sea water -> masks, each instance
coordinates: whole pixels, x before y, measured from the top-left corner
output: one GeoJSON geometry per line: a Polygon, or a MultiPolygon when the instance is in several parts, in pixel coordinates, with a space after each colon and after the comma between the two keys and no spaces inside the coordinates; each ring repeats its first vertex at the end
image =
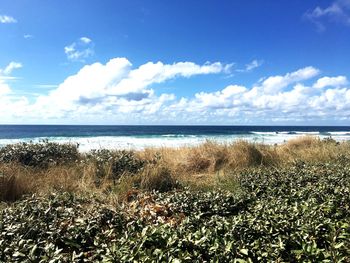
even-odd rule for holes
{"type": "Polygon", "coordinates": [[[321,139],[331,137],[338,141],[350,140],[350,126],[240,126],[129,126],[75,125],[0,125],[0,147],[10,144],[21,142],[38,142],[44,140],[61,143],[75,143],[79,145],[80,151],[88,151],[92,149],[143,149],[149,147],[173,147],[192,146],[200,144],[208,140],[215,141],[221,143],[229,143],[239,140],[244,140],[252,142],[271,144],[279,144],[302,135],[309,135],[321,137],[321,139]]]}

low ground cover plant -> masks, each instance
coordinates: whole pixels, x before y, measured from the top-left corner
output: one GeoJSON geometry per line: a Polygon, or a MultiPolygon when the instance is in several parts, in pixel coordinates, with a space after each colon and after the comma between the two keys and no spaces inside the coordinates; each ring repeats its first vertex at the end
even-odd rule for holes
{"type": "Polygon", "coordinates": [[[129,192],[125,202],[111,205],[99,196],[91,195],[87,196],[60,192],[43,197],[37,195],[29,196],[2,209],[0,213],[0,262],[81,262],[85,261],[122,262],[350,262],[350,162],[346,157],[337,161],[315,163],[297,162],[286,168],[256,167],[238,173],[232,180],[236,180],[239,190],[233,192],[217,189],[209,191],[196,191],[184,188],[165,192],[152,192],[135,189],[129,192]]]}

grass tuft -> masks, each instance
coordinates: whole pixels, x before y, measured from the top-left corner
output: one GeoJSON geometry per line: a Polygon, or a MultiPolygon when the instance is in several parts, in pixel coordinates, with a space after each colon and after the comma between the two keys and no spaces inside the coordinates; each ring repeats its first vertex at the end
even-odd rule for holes
{"type": "Polygon", "coordinates": [[[164,192],[169,191],[177,187],[177,185],[176,181],[173,176],[171,171],[169,168],[162,164],[158,165],[154,165],[146,167],[142,173],[140,177],[140,188],[144,190],[151,191],[155,190],[157,191],[164,192]]]}
{"type": "Polygon", "coordinates": [[[25,173],[23,173],[14,165],[8,165],[0,169],[0,201],[11,202],[15,201],[21,198],[25,194],[29,194],[34,190],[30,181],[29,177],[25,176],[25,173]]]}

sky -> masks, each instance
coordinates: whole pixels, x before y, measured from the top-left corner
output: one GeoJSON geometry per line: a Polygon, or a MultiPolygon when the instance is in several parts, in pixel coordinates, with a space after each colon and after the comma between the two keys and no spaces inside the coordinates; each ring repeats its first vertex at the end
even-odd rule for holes
{"type": "Polygon", "coordinates": [[[81,124],[206,125],[350,125],[350,0],[278,0],[200,0],[141,0],[0,0],[0,124],[81,124]]]}

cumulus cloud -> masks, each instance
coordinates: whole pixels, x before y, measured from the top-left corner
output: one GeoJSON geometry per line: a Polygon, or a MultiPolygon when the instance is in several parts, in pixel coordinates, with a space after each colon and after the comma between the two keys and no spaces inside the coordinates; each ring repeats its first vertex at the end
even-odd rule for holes
{"type": "Polygon", "coordinates": [[[17,23],[17,20],[14,18],[10,16],[6,15],[0,15],[0,23],[6,24],[11,23],[17,23]]]}
{"type": "Polygon", "coordinates": [[[261,86],[264,92],[265,93],[269,94],[278,92],[289,85],[297,82],[309,79],[319,74],[319,70],[313,67],[309,66],[298,70],[291,73],[288,73],[283,76],[273,76],[269,77],[262,81],[261,86]]]}
{"type": "Polygon", "coordinates": [[[87,37],[81,37],[81,38],[71,44],[64,47],[64,51],[67,57],[70,61],[76,61],[85,62],[86,59],[90,57],[94,54],[94,47],[93,43],[91,39],[87,37]]]}
{"type": "Polygon", "coordinates": [[[11,91],[11,90],[8,84],[4,82],[4,81],[0,79],[0,98],[5,95],[9,94],[11,91]]]}
{"type": "Polygon", "coordinates": [[[8,122],[6,121],[12,122],[20,116],[26,116],[25,112],[28,110],[29,103],[27,98],[20,96],[16,96],[10,86],[9,81],[15,80],[16,78],[10,75],[14,70],[22,67],[22,64],[17,62],[11,62],[4,68],[0,70],[0,118],[3,123],[8,122]]]}
{"type": "Polygon", "coordinates": [[[60,84],[45,95],[39,96],[34,103],[29,103],[25,96],[15,99],[8,95],[10,91],[8,85],[1,88],[3,94],[0,100],[0,113],[1,119],[9,116],[3,113],[11,111],[10,115],[24,118],[35,123],[39,120],[43,122],[106,123],[116,124],[120,123],[131,124],[142,123],[146,124],[159,123],[185,123],[192,124],[201,123],[214,124],[274,123],[302,121],[307,124],[309,120],[317,121],[350,121],[350,88],[346,76],[320,76],[320,70],[310,66],[280,75],[267,76],[250,87],[234,83],[213,92],[199,92],[191,96],[176,98],[176,90],[169,92],[162,88],[169,80],[177,78],[189,78],[196,75],[215,74],[226,74],[226,65],[218,62],[199,65],[192,62],[181,62],[170,64],[148,62],[135,68],[127,58],[114,58],[106,63],[95,63],[83,66],[77,73],[68,77],[60,84]]]}
{"type": "Polygon", "coordinates": [[[300,120],[304,121],[313,120],[323,120],[350,119],[350,87],[340,87],[348,84],[346,78],[334,77],[323,77],[318,79],[311,87],[298,82],[307,80],[316,76],[320,71],[312,67],[307,67],[281,76],[272,76],[267,78],[259,84],[250,88],[238,85],[231,85],[219,91],[207,93],[207,92],[196,93],[193,99],[182,98],[177,102],[170,106],[173,112],[184,117],[196,116],[207,121],[213,120],[226,123],[242,123],[246,121],[260,122],[285,121],[293,121],[300,120]]]}
{"type": "MultiPolygon", "coordinates": [[[[11,104],[12,100],[10,100],[8,96],[12,94],[12,90],[8,82],[17,78],[10,76],[13,70],[17,69],[22,67],[22,64],[17,62],[10,62],[4,69],[0,69],[0,104],[2,104],[2,109],[6,105],[8,109],[2,113],[5,113],[12,112],[12,108],[14,104],[11,104]]],[[[12,102],[14,102],[18,99],[16,99],[12,102]]]]}
{"type": "Polygon", "coordinates": [[[317,88],[321,88],[319,89],[329,86],[334,87],[338,87],[343,86],[348,84],[348,81],[346,77],[344,76],[339,76],[335,77],[323,77],[319,79],[314,83],[313,87],[317,88]]]}
{"type": "Polygon", "coordinates": [[[336,22],[350,27],[350,0],[336,0],[328,6],[324,8],[318,6],[311,11],[307,12],[304,16],[316,25],[316,26],[319,31],[323,31],[326,29],[325,22],[336,22]]]}
{"type": "Polygon", "coordinates": [[[151,62],[142,65],[135,69],[132,69],[132,64],[125,58],[113,58],[105,64],[97,63],[84,66],[78,73],[67,78],[58,88],[53,90],[46,96],[40,96],[33,107],[35,112],[46,112],[46,116],[64,116],[68,114],[83,114],[97,112],[101,114],[102,112],[119,114],[132,113],[147,115],[155,113],[164,103],[175,99],[175,95],[163,93],[157,96],[155,92],[152,88],[152,84],[158,84],[174,78],[181,77],[188,78],[194,75],[215,74],[225,72],[226,66],[219,62],[200,65],[190,62],[180,62],[172,64],[164,64],[160,62],[155,63],[151,62]]]}
{"type": "Polygon", "coordinates": [[[34,86],[35,88],[44,89],[49,89],[56,88],[59,86],[55,84],[39,84],[34,86]]]}
{"type": "Polygon", "coordinates": [[[4,97],[3,96],[11,93],[11,89],[8,83],[6,82],[9,80],[14,79],[14,78],[10,76],[10,75],[14,69],[17,69],[22,67],[22,64],[17,62],[10,62],[4,69],[0,69],[0,97],[4,97]]]}

